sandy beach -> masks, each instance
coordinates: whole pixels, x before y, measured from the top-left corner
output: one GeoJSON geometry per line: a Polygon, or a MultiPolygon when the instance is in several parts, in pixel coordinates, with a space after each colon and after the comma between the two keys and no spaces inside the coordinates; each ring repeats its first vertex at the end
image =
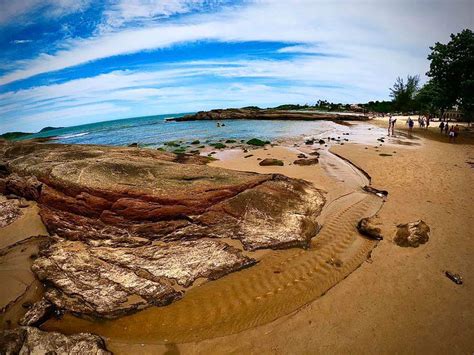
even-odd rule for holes
{"type": "MultiPolygon", "coordinates": [[[[331,244],[328,238],[338,232],[347,233],[343,223],[354,223],[347,227],[348,240],[335,249],[332,254],[310,257],[308,253],[294,248],[286,251],[259,251],[247,254],[263,261],[256,266],[194,288],[180,301],[164,308],[151,308],[110,323],[93,323],[66,315],[63,320],[50,319],[40,329],[69,333],[88,331],[104,336],[108,350],[118,354],[136,352],[153,354],[164,353],[202,354],[207,353],[397,353],[469,353],[474,349],[473,281],[474,263],[472,259],[474,229],[472,201],[472,164],[474,156],[470,138],[463,137],[457,144],[451,144],[429,138],[439,133],[414,130],[412,138],[406,137],[403,126],[388,145],[375,141],[371,144],[332,144],[327,151],[322,145],[308,146],[302,142],[295,146],[280,145],[244,152],[240,149],[220,151],[210,166],[240,171],[248,171],[266,174],[276,173],[308,181],[325,193],[326,203],[339,210],[357,205],[362,198],[370,197],[367,208],[350,217],[332,220],[331,208],[318,219],[324,228],[313,240],[310,252],[331,244]],[[272,296],[261,307],[252,308],[246,299],[263,287],[278,287],[278,282],[249,289],[248,276],[263,280],[267,272],[273,273],[277,262],[282,257],[294,260],[295,268],[300,258],[305,276],[310,265],[337,275],[323,280],[333,280],[327,285],[306,283],[297,269],[288,276],[301,283],[307,297],[291,299],[293,286],[283,293],[282,301],[272,296]],[[429,242],[416,248],[403,248],[393,242],[398,224],[420,220],[425,221],[431,229],[429,242]],[[208,324],[202,317],[207,312],[209,322],[225,315],[227,307],[242,313],[242,318],[209,330],[191,330],[199,340],[190,341],[176,317],[186,316],[183,324],[208,324]],[[384,238],[379,243],[358,236],[355,226],[358,219],[375,213],[384,238]],[[370,175],[372,187],[389,191],[385,200],[358,192],[367,181],[363,174],[347,162],[329,159],[332,152],[346,159],[370,175]],[[316,151],[321,155],[319,165],[299,166],[293,163],[299,154],[309,154],[316,151]],[[219,303],[221,316],[204,305],[196,311],[194,300],[213,305],[213,291],[225,296],[219,303]],[[155,333],[143,325],[156,319],[171,323],[169,331],[155,333]],[[462,275],[465,284],[458,286],[444,275],[446,270],[462,275]],[[259,162],[267,157],[284,161],[284,166],[260,166],[259,162]],[[230,302],[230,292],[241,293],[239,304],[230,302]],[[336,263],[340,261],[347,274],[330,265],[328,257],[336,263]],[[255,314],[267,308],[253,327],[255,314]],[[334,231],[324,229],[335,223],[334,231]],[[246,316],[243,305],[252,311],[246,316]],[[158,342],[158,337],[172,337],[158,342]],[[340,198],[347,195],[352,196],[346,200],[340,198]]],[[[32,261],[28,256],[36,252],[37,244],[31,242],[24,261],[8,248],[11,257],[2,261],[2,275],[21,275],[19,285],[17,279],[5,282],[13,286],[7,299],[20,297],[21,301],[38,300],[38,292],[30,290],[28,294],[20,285],[31,285],[34,290],[39,290],[29,269],[32,261]]],[[[37,207],[32,202],[17,220],[1,230],[2,242],[6,246],[21,241],[29,236],[47,234],[37,214],[37,207]]],[[[4,328],[18,320],[24,312],[19,302],[0,317],[4,328]]],[[[374,123],[383,127],[386,121],[379,119],[374,123]]],[[[279,280],[289,281],[284,274],[279,280]]]]}
{"type": "MultiPolygon", "coordinates": [[[[474,160],[473,144],[454,144],[419,138],[419,146],[411,147],[391,145],[380,147],[351,144],[335,146],[331,150],[350,160],[370,174],[374,186],[388,190],[389,196],[378,214],[384,238],[371,253],[371,257],[349,276],[321,297],[293,313],[268,324],[233,335],[193,343],[151,346],[111,343],[110,347],[120,354],[131,350],[146,353],[185,353],[194,354],[217,353],[408,353],[471,353],[474,348],[474,303],[473,299],[474,263],[471,256],[474,248],[473,195],[472,189],[466,188],[473,184],[472,167],[468,163],[474,160]],[[417,248],[402,248],[392,242],[398,224],[419,219],[426,221],[432,230],[429,242],[417,248]],[[463,275],[464,285],[458,286],[443,274],[446,269],[463,275]],[[380,156],[384,153],[391,156],[380,156]]],[[[289,163],[295,158],[293,151],[279,147],[252,151],[253,157],[244,159],[245,153],[228,156],[226,160],[212,163],[227,168],[265,172],[282,172],[291,176],[308,179],[320,186],[327,184],[318,167],[258,167],[256,159],[271,156],[289,163]]],[[[419,130],[414,129],[414,137],[420,137],[419,130]]],[[[385,120],[379,119],[378,125],[385,126],[385,120]]],[[[439,134],[434,130],[428,134],[439,134]]]]}

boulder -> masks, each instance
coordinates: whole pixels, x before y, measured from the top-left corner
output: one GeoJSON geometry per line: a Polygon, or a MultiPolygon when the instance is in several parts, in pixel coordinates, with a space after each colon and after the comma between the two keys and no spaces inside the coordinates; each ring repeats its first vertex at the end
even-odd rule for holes
{"type": "Polygon", "coordinates": [[[104,340],[99,336],[87,333],[81,333],[69,335],[65,335],[54,332],[45,332],[33,327],[22,327],[11,330],[6,330],[0,333],[0,354],[91,354],[101,355],[112,354],[106,349],[104,340]]]}
{"type": "Polygon", "coordinates": [[[277,159],[269,158],[265,158],[267,159],[263,159],[259,164],[261,166],[282,166],[284,165],[283,161],[277,159]]]}
{"type": "Polygon", "coordinates": [[[138,147],[138,143],[135,142],[130,144],[129,143],[128,147],[138,147]]]}
{"type": "Polygon", "coordinates": [[[417,247],[421,244],[428,242],[429,238],[430,230],[429,226],[422,220],[417,221],[404,224],[399,224],[397,227],[397,232],[393,242],[402,247],[417,247]]]}
{"type": "Polygon", "coordinates": [[[320,139],[319,142],[319,144],[323,145],[323,144],[327,143],[322,139],[320,139]]]}
{"type": "Polygon", "coordinates": [[[25,326],[37,326],[44,322],[50,315],[53,311],[53,305],[47,300],[43,298],[43,299],[33,304],[28,310],[24,316],[20,320],[19,324],[25,326]]]}
{"type": "Polygon", "coordinates": [[[318,164],[319,162],[318,158],[312,158],[308,159],[298,159],[293,162],[296,165],[306,166],[318,164]]]}
{"type": "Polygon", "coordinates": [[[371,239],[378,240],[382,240],[383,238],[382,234],[381,233],[381,228],[377,227],[373,217],[368,217],[366,218],[362,218],[358,223],[357,228],[360,233],[365,236],[371,239]]]}

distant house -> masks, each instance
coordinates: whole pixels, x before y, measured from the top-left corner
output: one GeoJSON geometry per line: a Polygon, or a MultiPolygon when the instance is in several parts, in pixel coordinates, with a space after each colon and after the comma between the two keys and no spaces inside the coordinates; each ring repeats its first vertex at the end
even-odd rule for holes
{"type": "Polygon", "coordinates": [[[458,121],[462,120],[463,116],[462,110],[461,112],[458,107],[459,106],[454,106],[449,110],[445,111],[442,117],[442,119],[449,120],[454,120],[458,121]]]}

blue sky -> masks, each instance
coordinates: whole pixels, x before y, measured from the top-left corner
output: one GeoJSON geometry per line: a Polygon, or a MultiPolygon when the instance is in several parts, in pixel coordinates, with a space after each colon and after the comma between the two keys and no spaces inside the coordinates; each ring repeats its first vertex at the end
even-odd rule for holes
{"type": "Polygon", "coordinates": [[[447,42],[450,33],[473,27],[474,2],[469,0],[437,1],[292,1],[168,0],[164,1],[138,0],[93,1],[89,0],[0,0],[0,133],[8,131],[36,131],[46,126],[68,126],[118,118],[251,105],[264,107],[287,103],[313,103],[320,99],[348,103],[387,99],[390,87],[397,76],[420,74],[423,80],[429,64],[426,59],[430,46],[437,41],[447,42]]]}

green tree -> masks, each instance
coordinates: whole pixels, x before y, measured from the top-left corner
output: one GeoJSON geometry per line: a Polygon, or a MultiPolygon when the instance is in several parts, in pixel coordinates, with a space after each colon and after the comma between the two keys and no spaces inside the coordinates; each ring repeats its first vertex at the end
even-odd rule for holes
{"type": "Polygon", "coordinates": [[[408,74],[406,84],[402,78],[398,77],[394,85],[390,90],[390,95],[393,99],[393,105],[394,109],[399,111],[406,112],[415,109],[414,98],[416,93],[418,89],[419,79],[419,75],[409,76],[408,74]]]}
{"type": "Polygon", "coordinates": [[[416,110],[424,114],[434,114],[438,113],[441,107],[445,106],[445,99],[442,94],[441,91],[433,81],[428,81],[416,94],[414,98],[414,102],[416,110]]]}
{"type": "Polygon", "coordinates": [[[468,121],[473,120],[474,106],[474,34],[470,29],[466,29],[457,34],[451,34],[451,40],[446,44],[442,44],[438,42],[432,47],[428,58],[431,62],[430,69],[426,74],[430,78],[432,83],[439,91],[440,97],[437,103],[442,112],[446,109],[458,104],[468,121]]]}

